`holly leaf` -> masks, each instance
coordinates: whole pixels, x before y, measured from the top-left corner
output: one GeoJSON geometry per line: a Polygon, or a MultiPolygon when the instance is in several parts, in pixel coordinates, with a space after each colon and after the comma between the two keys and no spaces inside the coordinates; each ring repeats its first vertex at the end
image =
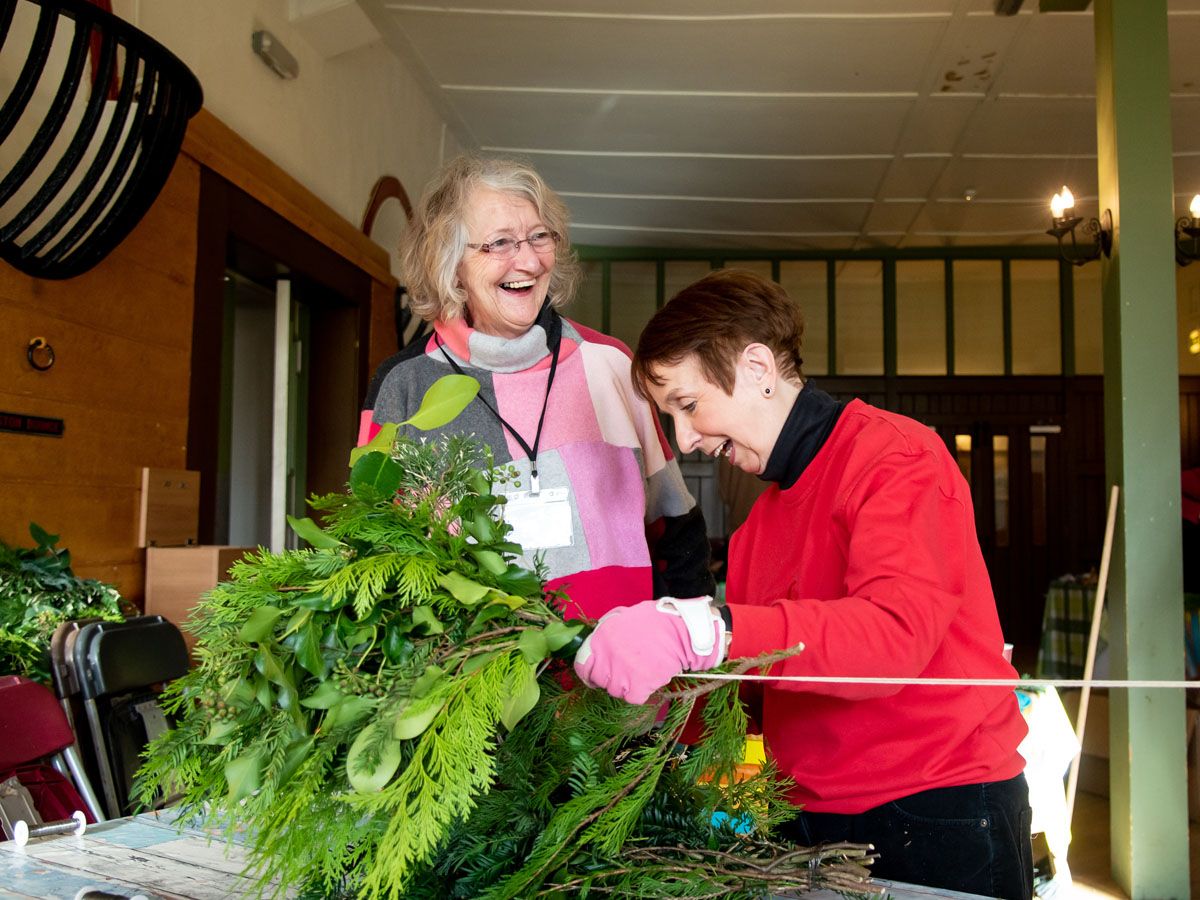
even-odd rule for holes
{"type": "Polygon", "coordinates": [[[421,430],[429,430],[442,427],[455,419],[470,403],[479,392],[480,386],[477,380],[469,376],[456,374],[440,377],[426,392],[419,408],[414,415],[400,424],[406,424],[421,430]]]}

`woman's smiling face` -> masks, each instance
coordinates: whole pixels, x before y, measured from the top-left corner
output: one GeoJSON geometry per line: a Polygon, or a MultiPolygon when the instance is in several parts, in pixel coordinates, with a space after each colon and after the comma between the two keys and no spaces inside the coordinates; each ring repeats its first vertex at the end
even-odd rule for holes
{"type": "MultiPolygon", "coordinates": [[[[495,336],[515,338],[525,334],[535,321],[548,293],[550,276],[555,264],[555,245],[540,252],[527,243],[521,243],[515,256],[509,259],[499,259],[495,256],[469,247],[458,269],[458,277],[467,297],[467,310],[471,324],[478,331],[495,336]]],[[[485,187],[478,187],[472,192],[464,217],[469,243],[482,244],[501,238],[522,242],[532,235],[547,230],[532,203],[525,198],[485,187]]]]}
{"type": "Polygon", "coordinates": [[[682,453],[690,453],[698,449],[708,455],[725,458],[730,464],[756,476],[762,473],[782,427],[774,414],[780,405],[765,399],[762,390],[762,382],[752,367],[739,362],[735,369],[735,384],[731,395],[708,380],[694,356],[688,356],[676,364],[656,366],[655,374],[663,384],[648,383],[646,387],[657,406],[673,419],[677,445],[682,453]]]}

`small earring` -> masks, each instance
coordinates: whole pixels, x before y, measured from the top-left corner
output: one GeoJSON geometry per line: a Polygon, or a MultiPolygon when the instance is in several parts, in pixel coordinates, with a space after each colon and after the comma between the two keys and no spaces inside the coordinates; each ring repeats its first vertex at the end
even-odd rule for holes
{"type": "Polygon", "coordinates": [[[765,397],[769,397],[771,395],[772,391],[771,387],[767,387],[763,389],[763,394],[765,397]]]}

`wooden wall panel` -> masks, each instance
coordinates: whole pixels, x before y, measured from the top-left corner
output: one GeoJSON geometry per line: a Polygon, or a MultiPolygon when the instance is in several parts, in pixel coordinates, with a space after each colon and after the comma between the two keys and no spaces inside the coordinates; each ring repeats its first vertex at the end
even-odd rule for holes
{"type": "Polygon", "coordinates": [[[140,471],[143,466],[181,468],[185,460],[199,172],[197,162],[181,156],[161,196],[140,224],[114,252],[88,273],[63,281],[36,280],[0,264],[0,410],[64,419],[65,430],[61,439],[0,432],[0,540],[26,546],[30,520],[61,536],[61,545],[71,550],[77,574],[109,580],[128,598],[139,604],[144,591],[143,552],[136,544],[140,471]],[[26,361],[25,348],[32,337],[44,337],[55,348],[56,364],[47,372],[35,372],[26,361]]]}

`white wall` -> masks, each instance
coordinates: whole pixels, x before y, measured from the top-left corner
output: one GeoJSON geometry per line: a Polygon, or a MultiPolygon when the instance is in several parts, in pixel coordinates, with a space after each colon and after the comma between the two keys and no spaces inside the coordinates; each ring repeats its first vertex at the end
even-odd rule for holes
{"type": "Polygon", "coordinates": [[[290,22],[288,0],[114,0],[114,12],[161,42],[190,67],[203,85],[206,108],[354,225],[360,225],[374,182],[384,174],[398,177],[414,202],[440,163],[462,150],[407,66],[378,41],[325,58],[304,36],[305,22],[290,22]],[[299,62],[300,77],[290,81],[279,78],[251,50],[251,34],[260,27],[269,30],[299,62]]]}

